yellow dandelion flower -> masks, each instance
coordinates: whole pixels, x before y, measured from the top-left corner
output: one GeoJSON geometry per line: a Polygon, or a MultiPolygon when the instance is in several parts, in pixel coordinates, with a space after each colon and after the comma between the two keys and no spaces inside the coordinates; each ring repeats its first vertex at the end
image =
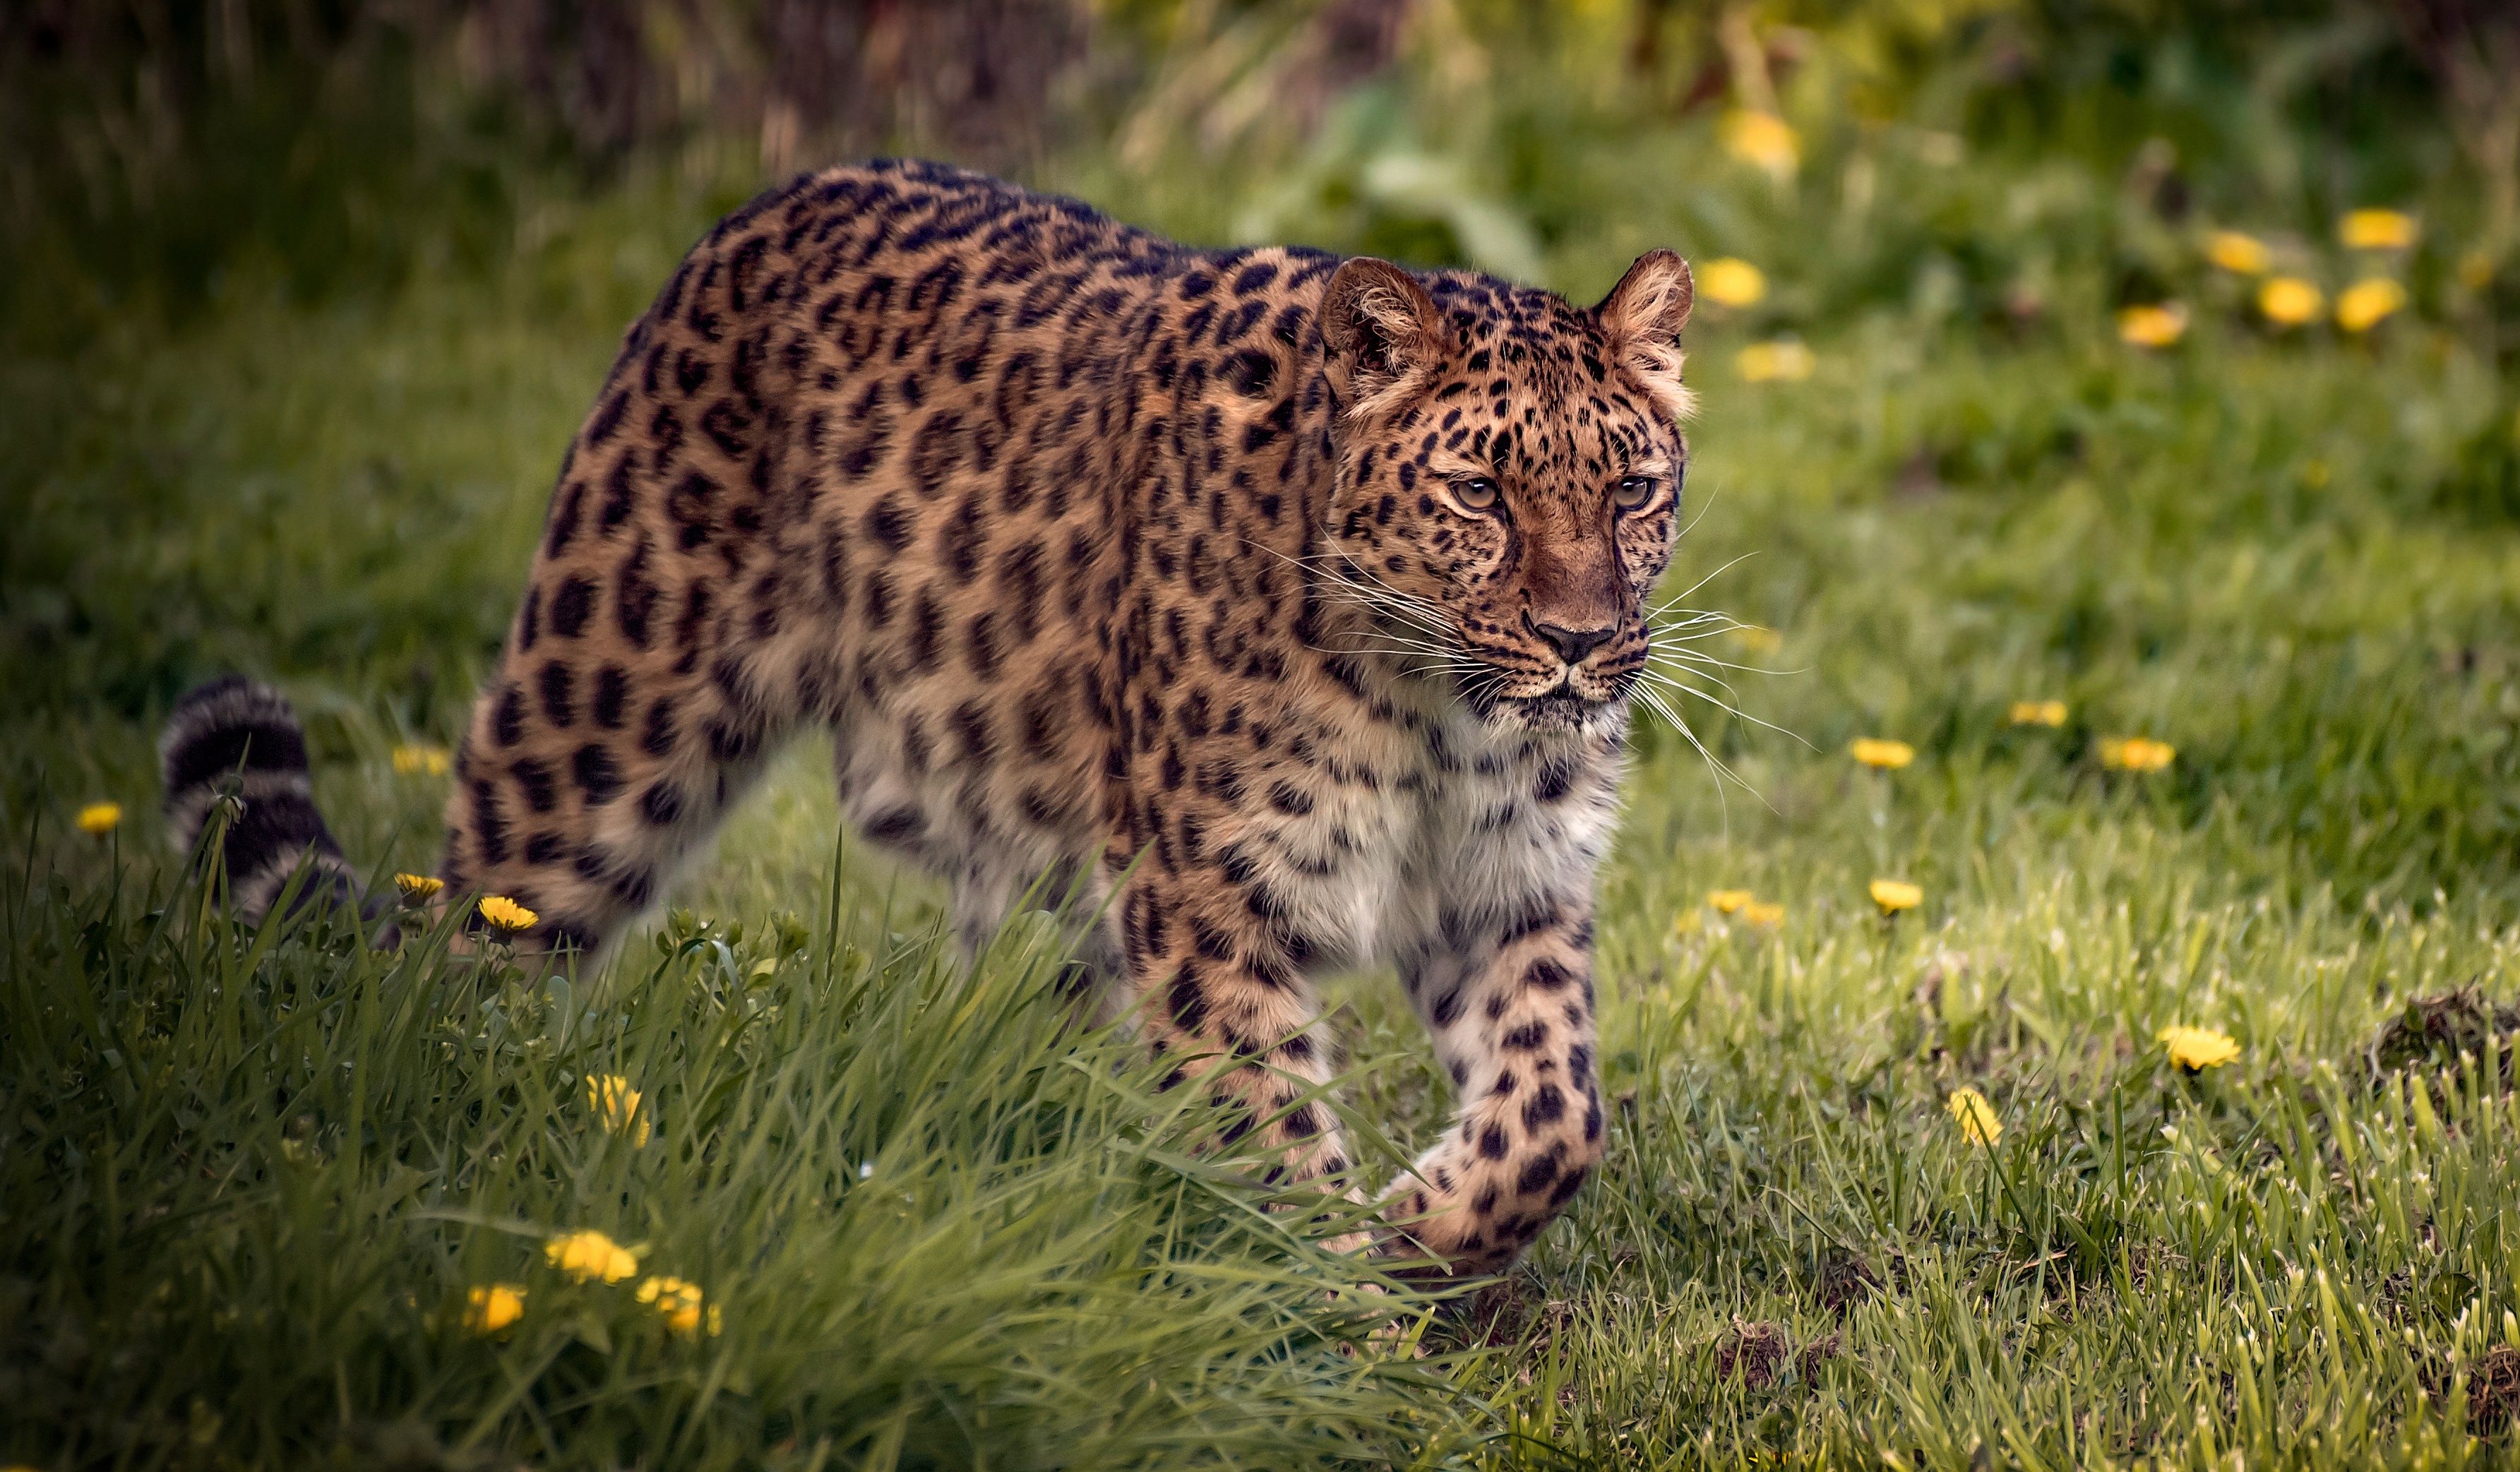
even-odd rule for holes
{"type": "Polygon", "coordinates": [[[419,905],[440,893],[444,887],[444,881],[437,876],[398,871],[393,877],[407,905],[419,905]]]}
{"type": "Polygon", "coordinates": [[[2009,717],[2011,725],[2026,726],[2061,727],[2067,719],[2068,707],[2061,699],[2015,701],[2010,708],[2009,717]]]}
{"type": "Polygon", "coordinates": [[[464,1327],[477,1334],[494,1334],[514,1324],[522,1315],[525,1288],[507,1282],[470,1288],[463,1321],[464,1327]]]}
{"type": "Polygon", "coordinates": [[[2187,309],[2182,303],[2169,302],[2160,304],[2130,306],[2119,311],[2117,320],[2121,340],[2130,344],[2150,348],[2161,348],[2175,344],[2183,334],[2188,321],[2187,309]]]}
{"type": "Polygon", "coordinates": [[[2365,332],[2406,305],[2408,296],[2399,282],[2386,278],[2369,278],[2356,283],[2340,293],[2335,306],[2335,321],[2347,332],[2358,334],[2365,332]]]}
{"type": "Polygon", "coordinates": [[[538,920],[538,914],[508,897],[493,895],[482,898],[479,903],[479,913],[491,925],[511,934],[531,928],[538,920]]]}
{"type": "Polygon", "coordinates": [[[1758,928],[1774,928],[1781,924],[1785,915],[1785,909],[1780,903],[1753,902],[1741,908],[1740,916],[1747,923],[1758,928]]]}
{"type": "Polygon", "coordinates": [[[1910,744],[1894,738],[1857,738],[1851,745],[1850,752],[1859,763],[1875,770],[1896,770],[1905,768],[1912,762],[1915,752],[1910,744]]]}
{"type": "Polygon", "coordinates": [[[1779,339],[1746,346],[1736,355],[1736,370],[1745,381],[1800,381],[1810,379],[1816,368],[1817,358],[1806,345],[1794,339],[1779,339]]]}
{"type": "Polygon", "coordinates": [[[2207,1029],[2171,1025],[2157,1034],[2157,1040],[2164,1044],[2171,1062],[2182,1070],[2192,1074],[2207,1068],[2219,1067],[2235,1059],[2241,1051],[2238,1044],[2228,1035],[2207,1029]]]}
{"type": "Polygon", "coordinates": [[[2138,773],[2152,773],[2167,769],[2175,759],[2177,749],[2168,743],[2143,737],[2128,737],[2103,741],[2101,751],[2102,763],[2105,769],[2138,773]]]}
{"type": "Polygon", "coordinates": [[[644,1147],[650,1137],[650,1124],[641,1111],[642,1093],[629,1087],[629,1082],[623,1075],[590,1076],[586,1081],[589,1107],[595,1111],[605,1130],[611,1134],[632,1133],[634,1146],[644,1147]]]}
{"type": "Polygon", "coordinates": [[[587,1229],[555,1237],[545,1244],[546,1259],[580,1283],[599,1278],[606,1283],[615,1283],[638,1273],[638,1262],[635,1256],[600,1231],[587,1229]]]}
{"type": "Polygon", "coordinates": [[[1793,175],[1799,164],[1798,141],[1793,128],[1772,112],[1742,108],[1726,114],[1719,130],[1723,146],[1733,158],[1751,164],[1780,180],[1793,175]]]}
{"type": "Polygon", "coordinates": [[[405,744],[396,746],[391,753],[391,764],[396,774],[441,776],[449,770],[450,756],[444,747],[426,744],[405,744]]]}
{"type": "Polygon", "coordinates": [[[1723,306],[1743,307],[1756,304],[1767,292],[1767,279],[1759,268],[1744,260],[1727,256],[1706,263],[1694,274],[1695,292],[1723,306]]]}
{"type": "MultiPolygon", "coordinates": [[[[636,1295],[639,1302],[653,1305],[673,1331],[687,1336],[698,1335],[703,1323],[703,1294],[698,1285],[675,1276],[654,1276],[642,1281],[636,1295]]],[[[711,1305],[704,1315],[708,1334],[715,1335],[721,1332],[722,1324],[719,1310],[711,1305]]]]}
{"type": "Polygon", "coordinates": [[[112,831],[121,822],[123,810],[119,804],[112,802],[98,802],[81,807],[74,822],[81,830],[91,835],[102,836],[112,831]]]}
{"type": "Polygon", "coordinates": [[[2260,290],[2257,300],[2260,312],[2268,321],[2283,327],[2297,327],[2314,320],[2319,315],[2324,303],[2324,295],[2315,284],[2299,278],[2277,277],[2268,280],[2260,290]]]}
{"type": "Polygon", "coordinates": [[[1709,891],[1706,902],[1722,914],[1731,915],[1752,903],[1756,897],[1752,891],[1745,889],[1721,889],[1709,891]]]}
{"type": "Polygon", "coordinates": [[[2223,230],[2213,233],[2208,242],[2206,253],[2213,264],[2227,271],[2242,275],[2262,275],[2270,268],[2271,256],[2267,246],[2256,238],[2241,232],[2223,230]]]}
{"type": "Polygon", "coordinates": [[[2418,223],[2411,215],[2392,209],[2366,208],[2348,212],[2339,222],[2338,232],[2340,241],[2350,248],[2361,250],[2394,250],[2409,248],[2416,243],[2419,233],[2418,223]]]}
{"type": "Polygon", "coordinates": [[[1695,907],[1679,913],[1671,928],[1674,940],[1683,940],[1704,928],[1703,912],[1695,907]]]}
{"type": "Polygon", "coordinates": [[[1947,1110],[1958,1126],[1963,1137],[1971,1143],[1992,1145],[2000,1139],[2003,1127],[1992,1103],[1976,1089],[1963,1087],[1951,1093],[1947,1101],[1947,1110]]]}
{"type": "Polygon", "coordinates": [[[1922,893],[1921,887],[1912,883],[1885,878],[1877,878],[1869,882],[1868,893],[1886,917],[1915,907],[1921,903],[1922,893]]]}

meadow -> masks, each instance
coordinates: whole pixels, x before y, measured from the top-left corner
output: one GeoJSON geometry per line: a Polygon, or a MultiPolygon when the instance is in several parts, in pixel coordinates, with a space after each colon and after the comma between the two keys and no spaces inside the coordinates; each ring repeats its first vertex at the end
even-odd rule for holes
{"type": "MultiPolygon", "coordinates": [[[[348,853],[379,879],[433,862],[448,747],[511,614],[555,465],[618,339],[689,241],[762,181],[762,147],[704,136],[586,173],[439,122],[399,174],[305,146],[352,207],[315,248],[252,232],[192,284],[142,247],[110,261],[59,221],[12,220],[22,275],[0,371],[0,1461],[42,1467],[2196,1466],[2469,1466],[2520,1462],[2520,1108],[2511,1090],[2520,954],[2520,271],[2440,127],[2389,113],[2386,44],[2321,11],[2281,35],[2128,29],[2137,79],[2084,77],[2056,33],[2037,88],[1990,72],[1990,22],[1814,21],[1767,96],[1677,109],[1669,76],[1592,95],[1567,80],[1629,56],[1607,22],[1520,34],[1492,7],[1455,6],[1299,137],[1234,132],[1180,101],[1220,54],[1176,36],[1093,137],[1021,162],[1025,180],[1200,243],[1281,238],[1508,271],[1594,300],[1640,249],[1669,243],[1699,263],[1690,523],[1666,588],[1685,729],[1645,714],[1598,927],[1610,1162],[1511,1274],[1454,1293],[1381,1292],[1197,1140],[1204,1105],[1157,1092],[1126,1037],[1078,1033],[1055,1000],[1056,927],[1027,914],[966,975],[941,930],[941,890],[840,832],[824,750],[792,750],[664,911],[598,974],[544,980],[426,932],[383,954],[319,914],[243,932],[220,916],[155,816],[155,724],[187,685],[230,668],[278,680],[309,722],[318,794],[348,853]],[[2207,1067],[2179,1066],[2169,1028],[2229,1039],[2207,1067]],[[2397,284],[2377,320],[2337,318],[2360,281],[2397,284]],[[591,1229],[627,1257],[549,1250],[591,1229]],[[2319,291],[2296,322],[2272,281],[2319,291]]],[[[1369,1155],[1400,1163],[1444,1118],[1444,1084],[1388,974],[1333,982],[1346,1065],[1332,1100],[1369,1155]]]]}

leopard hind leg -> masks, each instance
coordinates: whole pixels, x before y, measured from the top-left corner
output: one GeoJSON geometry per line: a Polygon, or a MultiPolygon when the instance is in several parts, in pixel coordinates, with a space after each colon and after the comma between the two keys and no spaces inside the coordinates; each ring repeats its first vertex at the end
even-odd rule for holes
{"type": "MultiPolygon", "coordinates": [[[[810,690],[777,649],[714,640],[696,629],[690,643],[658,641],[651,647],[617,640],[602,646],[532,632],[532,593],[496,676],[480,694],[456,763],[457,785],[447,807],[447,844],[440,870],[450,893],[468,898],[503,894],[535,913],[535,924],[518,941],[521,949],[599,955],[662,895],[669,882],[701,851],[796,724],[799,701],[810,690]]],[[[464,922],[476,930],[484,922],[475,906],[464,922]]]]}

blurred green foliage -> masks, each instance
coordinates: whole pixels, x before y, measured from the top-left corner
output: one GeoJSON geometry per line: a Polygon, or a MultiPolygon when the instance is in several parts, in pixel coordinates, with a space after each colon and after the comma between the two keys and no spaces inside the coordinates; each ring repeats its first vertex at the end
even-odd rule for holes
{"type": "MultiPolygon", "coordinates": [[[[1923,255],[1955,271],[1951,311],[1999,323],[2023,274],[2097,272],[2110,291],[2166,267],[2165,241],[2187,219],[2237,219],[2321,241],[2334,214],[2365,201],[2420,207],[2439,241],[2475,242],[2500,181],[2468,155],[2422,6],[2333,0],[2156,6],[2133,0],[1972,0],[1690,5],[1664,0],[1346,0],[806,5],[802,0],[420,0],[393,6],[336,0],[50,0],[0,19],[0,181],[11,334],[48,341],[137,308],[194,311],[239,273],[269,275],[297,297],[397,285],[418,269],[482,270],[539,206],[611,185],[644,162],[731,182],[855,152],[932,152],[1030,177],[1115,172],[1200,237],[1285,233],[1418,258],[1524,266],[1600,238],[1673,231],[1790,267],[1800,290],[1776,312],[1808,321],[1913,297],[1923,255]],[[1711,123],[1740,106],[1773,108],[1798,132],[1804,164],[1789,184],[1762,190],[1721,166],[1711,123]]],[[[2520,25],[2480,5],[2441,5],[2486,49],[2520,25]]]]}

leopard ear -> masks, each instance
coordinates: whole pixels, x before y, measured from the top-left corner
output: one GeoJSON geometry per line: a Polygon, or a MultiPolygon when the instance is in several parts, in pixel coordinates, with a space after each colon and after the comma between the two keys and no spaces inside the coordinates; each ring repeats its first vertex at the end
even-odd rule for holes
{"type": "Polygon", "coordinates": [[[1377,258],[1354,257],[1340,264],[1326,289],[1320,319],[1328,375],[1342,404],[1350,414],[1368,412],[1376,400],[1412,384],[1441,355],[1441,316],[1423,285],[1402,268],[1377,258]]]}
{"type": "Polygon", "coordinates": [[[1669,249],[1654,249],[1640,257],[1595,310],[1615,361],[1633,376],[1669,419],[1680,421],[1690,414],[1694,395],[1683,384],[1681,335],[1693,304],[1693,281],[1686,261],[1669,249]]]}

